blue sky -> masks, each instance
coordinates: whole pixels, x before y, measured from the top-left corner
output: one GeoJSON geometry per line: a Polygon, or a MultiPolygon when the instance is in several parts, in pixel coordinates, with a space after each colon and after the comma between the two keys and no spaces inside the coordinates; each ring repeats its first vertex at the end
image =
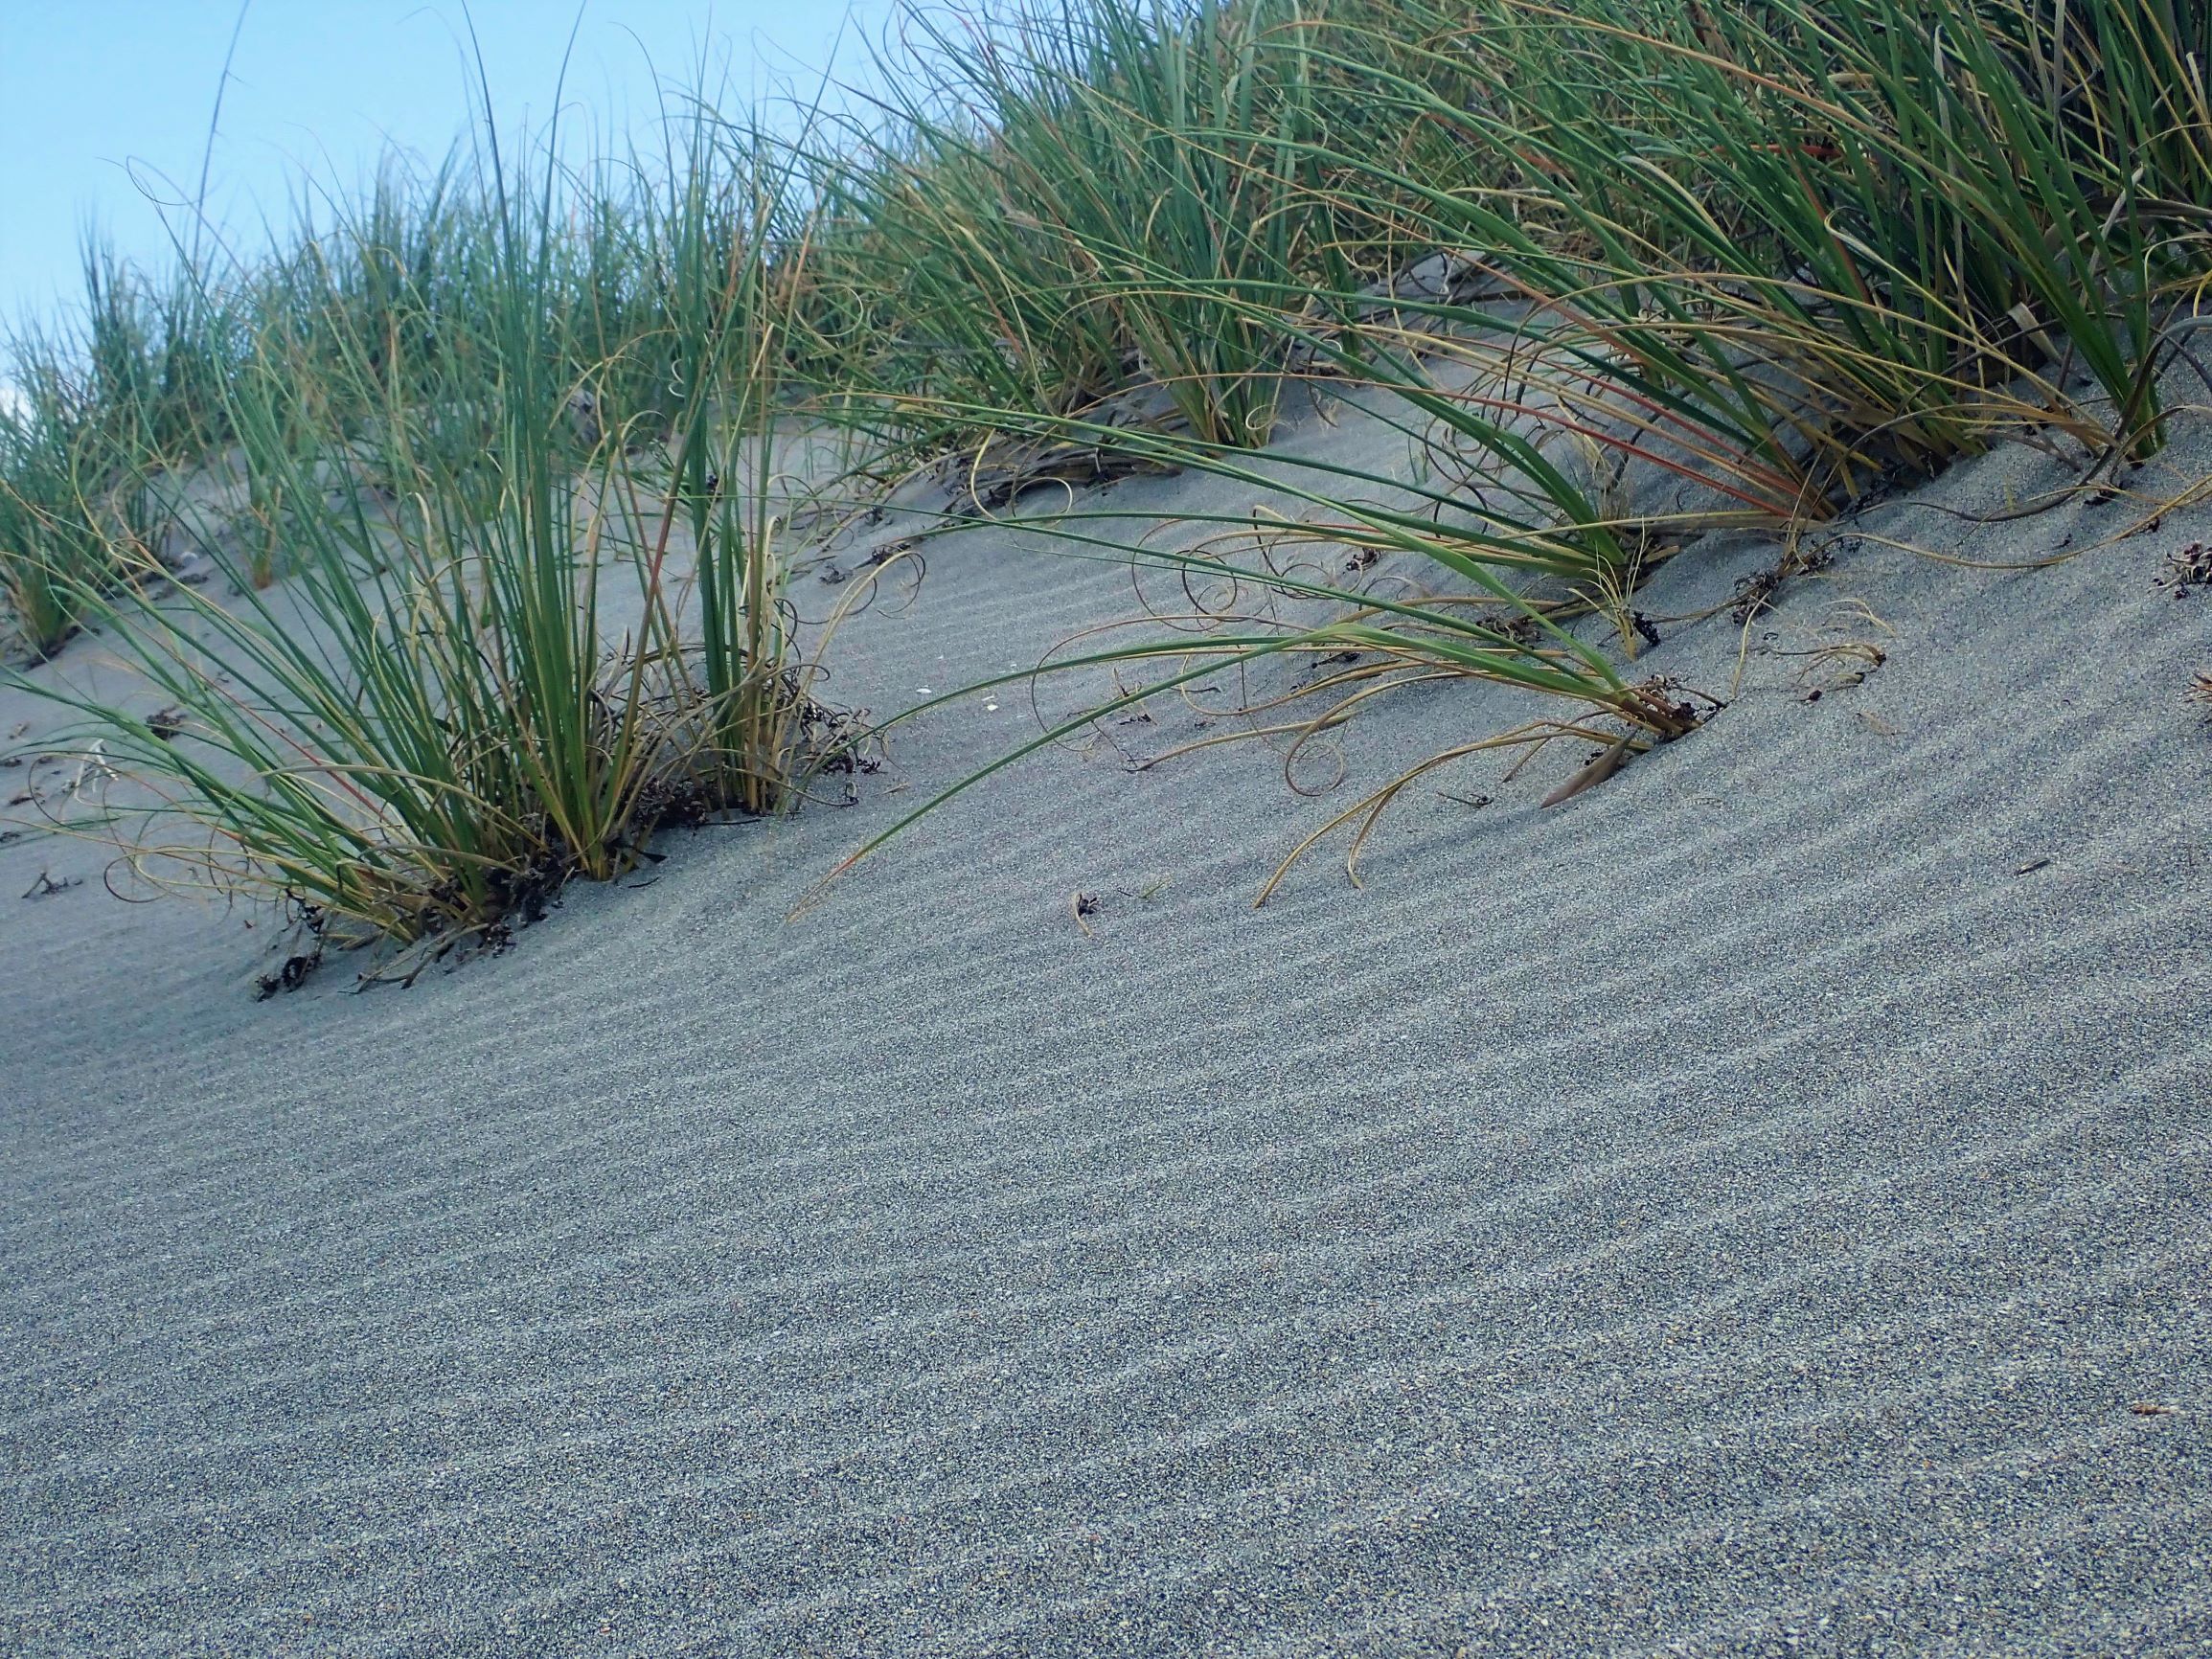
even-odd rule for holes
{"type": "MultiPolygon", "coordinates": [[[[195,195],[208,125],[239,9],[238,0],[0,0],[0,324],[51,314],[78,292],[78,252],[82,227],[96,221],[125,254],[158,262],[171,245],[153,197],[189,201],[195,195]]],[[[224,100],[208,193],[213,216],[255,240],[262,210],[280,221],[302,171],[349,186],[365,177],[388,142],[437,159],[469,122],[476,90],[462,0],[250,0],[224,100]]],[[[850,10],[855,28],[880,27],[889,0],[588,0],[569,72],[564,121],[610,134],[655,110],[654,76],[688,86],[703,48],[739,96],[824,65],[850,10]]],[[[576,16],[575,0],[470,0],[494,102],[503,123],[550,115],[563,50],[576,16]]],[[[849,49],[837,61],[857,68],[862,55],[849,49]]]]}

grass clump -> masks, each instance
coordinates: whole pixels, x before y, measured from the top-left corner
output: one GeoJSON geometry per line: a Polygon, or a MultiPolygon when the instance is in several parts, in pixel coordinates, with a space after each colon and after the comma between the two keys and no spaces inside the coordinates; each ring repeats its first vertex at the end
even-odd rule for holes
{"type": "MultiPolygon", "coordinates": [[[[170,879],[180,863],[218,885],[278,891],[342,936],[442,943],[484,935],[575,876],[604,879],[627,867],[659,824],[728,809],[762,813],[785,805],[849,738],[816,704],[787,607],[770,478],[776,387],[761,366],[777,352],[782,174],[758,172],[734,241],[703,188],[678,193],[662,230],[685,256],[653,349],[679,389],[673,449],[639,427],[579,433],[565,228],[552,172],[528,193],[512,187],[494,158],[480,197],[452,219],[478,305],[452,315],[399,280],[378,297],[384,327],[369,334],[332,307],[314,336],[269,318],[223,384],[221,413],[251,478],[247,543],[204,532],[200,545],[231,588],[164,587],[149,556],[120,558],[144,589],[73,584],[67,598],[104,625],[166,710],[157,721],[47,683],[47,693],[76,709],[105,761],[152,792],[156,823],[184,820],[193,833],[146,844],[141,868],[170,879]],[[429,361],[409,360],[410,322],[437,318],[429,361]]],[[[723,135],[701,123],[687,166],[695,183],[724,163],[723,135]]],[[[158,495],[170,480],[142,471],[132,484],[158,495]]]]}
{"type": "Polygon", "coordinates": [[[130,567],[143,564],[161,531],[158,513],[140,486],[148,467],[140,433],[125,424],[119,432],[112,408],[64,373],[57,353],[31,359],[15,383],[14,406],[0,408],[0,592],[20,646],[34,660],[50,656],[80,629],[91,600],[111,590],[130,567]]]}
{"type": "MultiPolygon", "coordinates": [[[[1205,8],[1152,16],[1144,49],[1117,40],[1109,63],[1069,61],[1016,26],[1009,72],[987,16],[969,20],[996,80],[1061,97],[984,100],[994,180],[1038,164],[1054,178],[1115,179],[1113,156],[1157,148],[1217,182],[1204,195],[1285,252],[1231,269],[1193,237],[1135,241],[1077,195],[1034,192],[1014,221],[1103,307],[1129,295],[1203,341],[1296,341],[1267,356],[1271,398],[1294,363],[1336,392],[1399,409],[1446,477],[1396,511],[1402,477],[1311,459],[1248,474],[1232,451],[1252,434],[1178,401],[1179,421],[1154,427],[1061,400],[910,386],[883,399],[922,431],[932,410],[957,430],[1020,430],[1282,488],[1311,510],[1313,540],[1420,553],[1435,566],[1440,591],[1378,612],[1341,589],[1342,625],[1208,642],[1227,656],[1342,649],[1331,628],[1353,629],[1374,665],[1357,689],[1457,668],[1469,588],[1508,622],[1480,645],[1477,677],[1504,679],[1620,718],[1600,758],[1680,734],[1696,717],[1662,693],[1653,724],[1630,676],[1579,654],[1562,676],[1560,602],[1603,611],[1634,655],[1633,587],[1656,564],[1717,527],[1766,528],[1785,538],[1880,489],[2005,440],[2069,446],[2089,477],[2152,454],[2164,439],[2157,374],[2181,347],[2168,321],[2212,266],[2205,236],[2207,9],[2149,0],[2056,11],[2012,0],[1813,5],[1788,0],[1495,0],[1434,9],[1416,3],[1244,11],[1238,83],[1266,91],[1247,106],[1165,104],[1178,79],[1158,57],[1215,15],[1205,8]],[[1372,279],[1426,262],[1453,276],[1424,290],[1372,279]],[[1124,70],[1156,96],[1117,100],[1124,70]]],[[[938,205],[962,246],[999,247],[970,186],[918,166],[902,188],[938,205]]],[[[1120,207],[1169,221],[1179,196],[1159,177],[1119,190],[1120,207]]],[[[1119,316],[1113,338],[1139,364],[1154,361],[1140,321],[1119,316]]],[[[884,250],[881,294],[934,255],[884,250]]]]}
{"type": "Polygon", "coordinates": [[[447,938],[485,928],[569,875],[608,876],[672,814],[778,808],[852,739],[811,698],[814,657],[785,595],[794,492],[860,493],[950,458],[970,485],[953,517],[1007,508],[1023,478],[974,488],[993,452],[1062,481],[1192,468],[1289,499],[1298,522],[1198,524],[1219,545],[1169,555],[1069,510],[1032,529],[1039,545],[1225,578],[1271,599],[1055,663],[1142,666],[1135,697],[1283,656],[1321,668],[1253,724],[1296,751],[1394,686],[1444,677],[1510,685],[1551,713],[1452,746],[1331,820],[1360,843],[1405,785],[1462,754],[1570,739],[1598,747],[1576,790],[1712,711],[1637,669],[1636,584],[1713,529],[1800,530],[1993,443],[2031,442],[2075,461],[2085,488],[2164,441],[2158,385],[2212,262],[2212,11],[2200,0],[1057,0],[1002,11],[909,11],[867,98],[780,129],[690,106],[661,154],[512,181],[497,152],[423,176],[389,170],[365,197],[222,282],[192,261],[166,285],[89,256],[82,337],[16,349],[27,406],[0,414],[0,583],[34,651],[96,621],[183,724],[80,699],[87,732],[205,834],[204,865],[392,938],[447,938]],[[1425,465],[1416,478],[1325,452],[1252,459],[1291,407],[1340,397],[1399,426],[1425,465]],[[1295,546],[1409,557],[1427,579],[1378,593],[1283,563],[1295,546]],[[231,579],[236,594],[162,584],[171,520],[231,579]],[[801,487],[783,459],[795,432],[842,442],[855,468],[801,487]],[[243,489],[230,529],[192,511],[186,468],[243,489]]]}
{"type": "Polygon", "coordinates": [[[1203,443],[1250,447],[1267,441],[1283,391],[1287,335],[1266,303],[1332,268],[1331,216],[1300,151],[1320,137],[1320,114],[1300,54],[1284,49],[1302,22],[1295,6],[1276,0],[1161,8],[1131,0],[1062,5],[1004,14],[916,13],[909,57],[885,63],[890,119],[848,131],[844,149],[816,156],[817,183],[833,206],[824,245],[824,286],[844,318],[871,319],[842,368],[853,385],[904,401],[917,393],[1015,414],[1072,414],[1136,384],[1152,385],[1181,426],[1203,443]]]}

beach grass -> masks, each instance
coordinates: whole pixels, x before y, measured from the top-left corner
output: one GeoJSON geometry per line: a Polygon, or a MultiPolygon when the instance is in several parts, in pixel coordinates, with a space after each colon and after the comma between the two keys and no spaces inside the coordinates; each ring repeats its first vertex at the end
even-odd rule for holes
{"type": "MultiPolygon", "coordinates": [[[[1557,711],[1502,733],[1463,735],[1315,830],[1352,830],[1352,856],[1406,784],[1459,757],[1569,739],[1599,750],[1561,801],[1713,712],[1637,670],[1636,583],[1714,529],[1767,531],[1789,547],[1803,528],[1997,443],[2033,443],[2067,459],[2085,490],[2155,454],[2165,433],[2157,387],[2212,261],[2212,8],[2188,0],[2047,7],[2028,0],[1474,0],[1041,2],[1004,11],[911,11],[874,55],[872,90],[842,108],[726,115],[703,96],[671,102],[657,148],[572,168],[554,140],[384,174],[259,258],[148,276],[92,250],[77,330],[21,335],[11,353],[22,402],[0,417],[0,586],[32,654],[92,623],[184,716],[184,737],[44,679],[104,754],[194,829],[202,873],[274,892],[367,934],[420,941],[481,934],[572,876],[610,876],[672,816],[785,807],[856,734],[813,698],[821,639],[803,643],[785,588],[796,541],[779,447],[788,431],[840,435],[855,467],[809,489],[850,507],[920,467],[1013,443],[1189,470],[1288,496],[1300,515],[1263,537],[1414,557],[1433,580],[1393,591],[1299,577],[1221,545],[1176,555],[1071,511],[1027,532],[1038,548],[1209,569],[1294,603],[1062,654],[1053,669],[1146,664],[1145,696],[1218,668],[1287,654],[1360,664],[1308,685],[1309,713],[1256,706],[1248,732],[1303,742],[1397,685],[1465,676],[1513,686],[1557,711]],[[1404,431],[1415,473],[1312,454],[1254,461],[1288,410],[1351,398],[1404,431]],[[186,480],[210,467],[243,477],[244,503],[220,532],[188,511],[186,480]],[[172,587],[163,559],[181,536],[224,573],[226,589],[172,587]]],[[[936,796],[930,806],[1065,734],[1051,725],[936,796]]]]}
{"type": "MultiPolygon", "coordinates": [[[[726,130],[698,124],[656,236],[674,255],[675,289],[650,348],[670,386],[670,424],[602,426],[578,415],[615,403],[615,387],[575,367],[582,351],[557,175],[490,175],[490,193],[445,228],[473,303],[457,310],[396,274],[364,302],[351,267],[299,330],[299,270],[222,378],[217,415],[248,479],[248,505],[234,524],[194,534],[228,585],[168,585],[148,550],[107,545],[124,583],[67,583],[65,597],[126,656],[168,711],[157,722],[54,681],[35,685],[80,716],[79,739],[152,794],[168,830],[138,851],[144,875],[279,893],[335,936],[455,943],[535,908],[570,876],[604,879],[627,868],[658,824],[724,809],[772,811],[838,741],[788,624],[772,482],[777,405],[766,363],[777,352],[782,172],[761,170],[737,220],[721,215],[726,130]]],[[[141,466],[127,485],[160,503],[181,475],[141,466]]],[[[358,248],[379,226],[350,227],[358,248]]]]}

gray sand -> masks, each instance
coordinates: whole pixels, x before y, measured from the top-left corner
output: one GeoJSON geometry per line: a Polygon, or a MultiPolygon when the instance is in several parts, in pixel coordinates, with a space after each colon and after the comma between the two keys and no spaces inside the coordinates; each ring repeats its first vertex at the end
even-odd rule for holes
{"type": "MultiPolygon", "coordinates": [[[[2017,575],[1955,568],[1859,540],[1761,626],[1788,648],[1861,600],[1895,631],[1868,682],[1800,702],[1794,660],[1757,653],[1723,716],[1561,809],[1536,809],[1568,756],[1501,788],[1486,761],[1407,800],[1382,826],[1356,892],[1324,854],[1251,911],[1272,863],[1334,807],[1290,795],[1266,751],[1237,746],[1129,775],[1105,752],[1043,756],[959,800],[791,924],[784,915],[815,875],[900,809],[1031,728],[1024,696],[946,713],[904,738],[858,807],[672,837],[667,863],[615,890],[578,890],[505,956],[353,997],[345,962],[293,997],[250,1001],[267,927],[185,905],[125,907],[100,891],[98,852],[45,840],[0,851],[0,1650],[12,1654],[2173,1653],[2212,1651],[2212,738],[2178,693],[2212,657],[2212,591],[2178,602],[2151,585],[2162,554],[2212,534],[2200,507],[2074,562],[2017,575]],[[87,885],[18,900],[41,870],[87,885]]],[[[913,605],[856,625],[832,695],[882,710],[1015,660],[1130,605],[1126,575],[1023,555],[1003,531],[938,542],[913,605]]],[[[1971,464],[1862,527],[2001,560],[2098,540],[2134,510],[2083,504],[1965,535],[1928,502],[1985,510],[2057,474],[2020,452],[1971,464]]],[[[1402,695],[1345,735],[1352,787],[1528,713],[1505,694],[1459,687],[1402,695]]],[[[1655,616],[1711,604],[1772,551],[1747,543],[1677,560],[1641,602],[1655,616]]],[[[1724,693],[1739,640],[1725,618],[1675,631],[1648,665],[1724,693]]],[[[1235,489],[1193,479],[1125,483],[1108,502],[1222,504],[1235,489]]],[[[2185,479],[2212,462],[2201,426],[2169,463],[2185,479]]],[[[1196,733],[1164,709],[1151,748],[1196,733]]]]}

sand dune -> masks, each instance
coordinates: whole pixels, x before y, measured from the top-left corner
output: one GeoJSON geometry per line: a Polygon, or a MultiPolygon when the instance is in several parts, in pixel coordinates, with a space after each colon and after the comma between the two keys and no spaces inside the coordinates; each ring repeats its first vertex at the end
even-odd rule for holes
{"type": "MultiPolygon", "coordinates": [[[[1252,911],[1266,871],[1330,807],[1291,796],[1264,749],[1233,747],[1129,774],[1106,752],[1043,756],[957,800],[789,923],[785,914],[826,867],[913,801],[1033,729],[1025,697],[945,712],[906,732],[858,807],[676,836],[655,871],[568,898],[507,955],[354,997],[342,963],[294,996],[251,1002],[264,934],[235,915],[108,900],[96,850],[36,839],[0,848],[0,1648],[11,1653],[2184,1653],[2212,1645],[2212,739],[2178,693],[2212,658],[2212,592],[2178,600],[2152,585],[2163,554],[2212,534],[2203,506],[2050,569],[2005,573],[1929,562],[1881,536],[2013,563],[2127,529],[2125,500],[1961,532],[1957,519],[2058,476],[2008,452],[1869,513],[1757,631],[1796,649],[1859,600],[1887,625],[1880,670],[1807,703],[1801,659],[1755,652],[1724,715],[1560,809],[1535,806],[1569,762],[1499,787],[1483,762],[1406,803],[1383,824],[1357,892],[1320,856],[1252,911]],[[39,873],[86,885],[18,900],[39,873]]],[[[1016,661],[1130,607],[1126,572],[1046,557],[988,526],[935,542],[918,593],[855,624],[830,694],[880,711],[1016,661]]],[[[1408,693],[1349,730],[1350,786],[1519,716],[1501,692],[1408,693]]],[[[1656,617],[1712,606],[1773,551],[1747,541],[1676,560],[1641,602],[1656,617]]],[[[1725,616],[1667,632],[1649,667],[1724,693],[1740,643],[1725,616]]],[[[1138,508],[1241,500],[1225,483],[1133,479],[1102,499],[1138,508]]],[[[2197,423],[2139,489],[2205,472],[2212,434],[2197,423]]],[[[1163,710],[1153,750],[1196,731],[1163,710]]]]}

